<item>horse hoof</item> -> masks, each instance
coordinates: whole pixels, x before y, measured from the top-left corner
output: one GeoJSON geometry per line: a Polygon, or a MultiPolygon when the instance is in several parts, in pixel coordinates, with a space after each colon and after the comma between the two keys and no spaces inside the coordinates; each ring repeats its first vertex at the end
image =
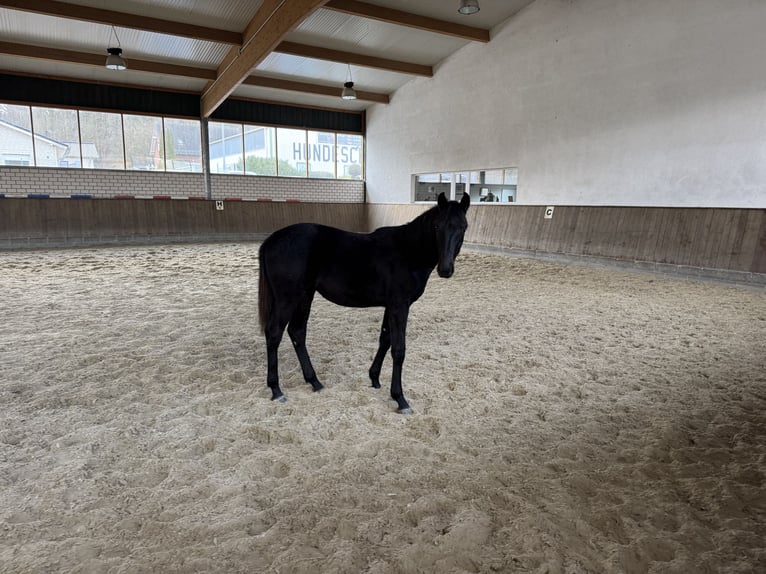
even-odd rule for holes
{"type": "Polygon", "coordinates": [[[410,415],[414,413],[410,407],[405,407],[407,408],[399,409],[396,411],[400,414],[406,415],[410,415]]]}
{"type": "Polygon", "coordinates": [[[287,397],[284,395],[280,395],[280,396],[272,398],[273,403],[274,402],[281,403],[286,403],[287,401],[287,397]]]}
{"type": "Polygon", "coordinates": [[[321,391],[324,387],[324,385],[316,378],[312,380],[306,380],[306,383],[310,385],[312,388],[313,392],[317,392],[321,391]]]}
{"type": "Polygon", "coordinates": [[[372,388],[376,389],[380,389],[381,387],[380,383],[372,383],[372,388]]]}

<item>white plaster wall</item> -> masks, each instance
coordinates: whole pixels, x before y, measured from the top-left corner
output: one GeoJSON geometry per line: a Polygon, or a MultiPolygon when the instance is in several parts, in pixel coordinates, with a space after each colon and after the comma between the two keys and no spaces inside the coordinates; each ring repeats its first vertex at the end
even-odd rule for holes
{"type": "Polygon", "coordinates": [[[369,201],[383,203],[411,201],[411,174],[498,167],[519,167],[519,203],[532,204],[753,207],[766,207],[766,2],[758,0],[538,0],[493,31],[490,44],[472,43],[438,66],[433,77],[415,79],[395,93],[390,104],[372,106],[367,115],[367,180],[369,201]]]}

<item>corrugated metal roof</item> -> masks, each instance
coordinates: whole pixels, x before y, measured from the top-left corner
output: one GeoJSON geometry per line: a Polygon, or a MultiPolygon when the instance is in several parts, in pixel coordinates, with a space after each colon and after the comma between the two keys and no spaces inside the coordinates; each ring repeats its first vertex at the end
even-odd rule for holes
{"type": "MultiPolygon", "coordinates": [[[[130,69],[132,61],[186,66],[213,73],[233,47],[231,43],[145,30],[118,24],[115,29],[129,68],[121,72],[108,71],[99,63],[108,46],[117,45],[110,23],[81,20],[33,12],[38,8],[44,12],[46,3],[30,0],[25,7],[30,11],[2,7],[0,0],[0,71],[170,89],[201,92],[208,81],[186,70],[172,70],[192,76],[130,69]],[[63,51],[77,52],[85,63],[73,63],[62,55],[63,51]]],[[[329,8],[317,9],[283,38],[304,45],[421,65],[434,66],[472,40],[390,23],[329,8]]],[[[73,12],[84,7],[164,20],[241,34],[262,4],[258,0],[123,0],[118,4],[101,0],[78,0],[71,3],[73,12]]],[[[491,30],[533,0],[481,0],[481,12],[468,17],[457,14],[458,0],[366,0],[367,4],[491,30]]],[[[252,70],[252,74],[340,90],[348,74],[348,63],[339,57],[336,61],[272,52],[252,70]]],[[[343,101],[339,97],[279,89],[241,85],[234,90],[235,96],[302,105],[359,110],[373,104],[366,100],[343,101]]],[[[351,64],[352,77],[358,90],[390,95],[414,77],[410,74],[351,64]]]]}
{"type": "Polygon", "coordinates": [[[65,2],[70,4],[117,11],[144,16],[239,32],[243,30],[245,25],[253,16],[262,3],[262,0],[122,0],[118,3],[106,0],[75,0],[65,2]]]}
{"type": "Polygon", "coordinates": [[[432,66],[469,42],[445,35],[436,34],[377,21],[348,15],[325,9],[319,10],[305,21],[287,37],[291,40],[338,49],[354,51],[370,55],[385,54],[386,58],[403,60],[432,66]]]}

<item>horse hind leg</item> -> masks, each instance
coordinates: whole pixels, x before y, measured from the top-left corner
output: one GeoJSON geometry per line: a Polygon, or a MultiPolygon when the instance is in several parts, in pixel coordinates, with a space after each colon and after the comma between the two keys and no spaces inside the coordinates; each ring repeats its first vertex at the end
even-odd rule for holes
{"type": "Polygon", "coordinates": [[[307,325],[313,299],[313,292],[308,297],[304,298],[297,306],[290,320],[287,328],[289,336],[292,342],[302,370],[305,381],[312,386],[313,391],[316,392],[323,390],[323,386],[317,377],[309,356],[305,343],[306,341],[307,325]]]}

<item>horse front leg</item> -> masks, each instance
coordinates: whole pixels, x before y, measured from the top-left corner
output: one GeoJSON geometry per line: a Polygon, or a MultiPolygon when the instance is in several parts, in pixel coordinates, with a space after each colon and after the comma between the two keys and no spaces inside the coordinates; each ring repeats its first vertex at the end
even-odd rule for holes
{"type": "Polygon", "coordinates": [[[402,414],[411,414],[411,409],[403,394],[401,378],[402,370],[406,349],[405,335],[409,308],[408,304],[403,306],[387,309],[387,313],[389,317],[389,325],[391,349],[391,354],[393,362],[391,390],[391,397],[398,403],[398,412],[402,414]]]}
{"type": "Polygon", "coordinates": [[[391,346],[389,323],[389,314],[387,309],[384,313],[379,340],[379,347],[374,358],[371,366],[369,370],[369,376],[372,382],[372,387],[378,389],[381,387],[379,379],[384,359],[391,346]]]}

